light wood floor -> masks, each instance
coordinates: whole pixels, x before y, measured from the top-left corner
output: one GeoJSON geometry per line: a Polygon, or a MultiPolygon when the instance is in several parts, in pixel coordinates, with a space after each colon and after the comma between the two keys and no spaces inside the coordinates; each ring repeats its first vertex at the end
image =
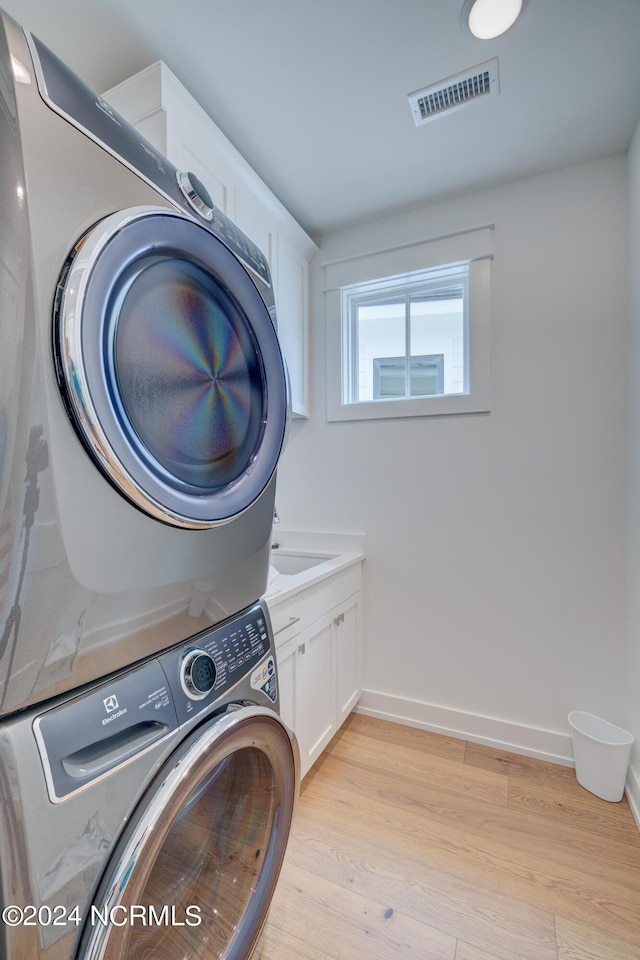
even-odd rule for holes
{"type": "Polygon", "coordinates": [[[640,960],[640,835],[626,801],[616,804],[601,801],[580,787],[570,769],[354,714],[303,783],[293,833],[266,930],[262,960],[528,960],[640,960]]]}

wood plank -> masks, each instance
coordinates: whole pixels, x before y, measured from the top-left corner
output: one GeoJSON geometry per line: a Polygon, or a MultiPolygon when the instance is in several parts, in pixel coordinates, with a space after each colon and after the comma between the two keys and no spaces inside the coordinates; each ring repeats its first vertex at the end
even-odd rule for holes
{"type": "MultiPolygon", "coordinates": [[[[464,760],[465,765],[476,767],[480,769],[490,770],[501,775],[508,776],[511,769],[518,766],[522,763],[529,763],[531,759],[504,750],[472,742],[468,742],[466,746],[464,760]]],[[[549,763],[542,766],[550,766],[549,763]]]]}
{"type": "Polygon", "coordinates": [[[458,943],[455,960],[498,960],[495,954],[489,953],[463,941],[459,941],[458,943]]]}
{"type": "Polygon", "coordinates": [[[640,952],[636,944],[630,944],[616,938],[604,935],[600,931],[582,923],[576,923],[559,916],[556,919],[556,931],[558,947],[558,960],[639,960],[640,952]]]}
{"type": "Polygon", "coordinates": [[[386,783],[390,778],[392,782],[406,781],[435,790],[441,795],[470,796],[477,802],[497,804],[505,808],[508,804],[508,784],[503,777],[484,770],[469,767],[462,776],[462,764],[458,761],[429,753],[421,754],[411,747],[396,746],[391,743],[364,741],[356,731],[349,730],[332,746],[330,759],[342,759],[345,763],[368,768],[379,773],[386,783]]]}
{"type": "Polygon", "coordinates": [[[640,834],[635,827],[635,822],[626,797],[618,803],[610,803],[596,797],[579,785],[572,770],[571,779],[564,781],[558,780],[552,783],[541,777],[538,781],[530,775],[509,774],[509,807],[530,814],[543,816],[546,827],[550,829],[557,823],[562,829],[579,823],[579,829],[590,836],[603,838],[609,842],[617,842],[619,846],[619,856],[627,856],[631,862],[640,860],[640,834]]]}
{"type": "MultiPolygon", "coordinates": [[[[288,923],[286,929],[275,925],[270,913],[263,936],[261,947],[256,960],[336,960],[335,955],[329,952],[329,947],[333,940],[326,935],[323,942],[319,944],[311,943],[306,932],[301,940],[290,931],[288,923]]],[[[311,910],[311,919],[313,919],[313,910],[311,910]]],[[[278,897],[278,891],[276,897],[275,903],[278,897]]]]}
{"type": "Polygon", "coordinates": [[[349,718],[342,730],[351,731],[361,737],[367,737],[379,742],[389,743],[394,746],[402,746],[415,749],[422,754],[427,753],[463,762],[467,745],[466,741],[456,738],[445,736],[404,724],[379,719],[361,714],[353,713],[349,718]]]}
{"type": "Polygon", "coordinates": [[[456,944],[455,938],[448,936],[394,907],[386,900],[382,902],[351,889],[346,889],[325,878],[288,864],[284,872],[270,914],[270,925],[284,931],[303,942],[313,951],[325,945],[334,960],[384,960],[388,957],[408,955],[417,960],[454,960],[456,944]]]}
{"type": "Polygon", "coordinates": [[[465,756],[465,763],[476,764],[482,768],[502,772],[509,779],[509,806],[514,807],[521,806],[525,813],[541,813],[549,827],[558,814],[565,821],[562,825],[565,829],[573,820],[573,826],[584,833],[591,834],[595,831],[608,838],[619,837],[626,847],[632,847],[634,862],[638,862],[637,856],[640,852],[640,834],[626,799],[614,804],[603,801],[591,794],[578,784],[572,768],[469,743],[465,756]]]}
{"type": "Polygon", "coordinates": [[[296,837],[289,850],[287,861],[302,869],[328,878],[346,890],[354,890],[374,900],[392,905],[398,910],[450,936],[462,936],[468,941],[489,949],[500,943],[500,960],[556,960],[553,914],[535,909],[507,895],[499,894],[453,875],[434,863],[419,844],[408,834],[401,843],[397,834],[368,833],[368,815],[359,824],[337,817],[333,806],[321,819],[315,806],[304,823],[299,821],[296,828],[296,837]]]}
{"type": "Polygon", "coordinates": [[[640,855],[640,836],[626,798],[614,805],[601,800],[588,792],[577,782],[574,769],[476,744],[468,743],[464,763],[496,773],[500,773],[508,779],[509,806],[527,813],[540,814],[545,818],[545,823],[552,828],[552,822],[557,821],[561,829],[578,827],[583,831],[621,842],[635,863],[640,855]]]}

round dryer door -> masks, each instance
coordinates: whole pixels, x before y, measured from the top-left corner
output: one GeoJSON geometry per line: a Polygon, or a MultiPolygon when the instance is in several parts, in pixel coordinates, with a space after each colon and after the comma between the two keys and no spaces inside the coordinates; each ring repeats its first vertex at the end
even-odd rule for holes
{"type": "Polygon", "coordinates": [[[141,802],[115,850],[94,901],[93,916],[87,923],[78,960],[117,960],[135,958],[248,960],[255,956],[287,844],[297,792],[297,746],[275,713],[259,707],[243,707],[196,730],[171,759],[141,802]]]}
{"type": "Polygon", "coordinates": [[[287,421],[287,386],[284,365],[272,317],[248,270],[225,244],[205,228],[164,208],[141,207],[115,214],[98,223],[76,246],[60,282],[55,313],[54,351],[58,378],[70,416],[87,450],[112,484],[143,512],[173,525],[191,528],[210,527],[238,515],[255,501],[271,479],[282,449],[287,421]]]}

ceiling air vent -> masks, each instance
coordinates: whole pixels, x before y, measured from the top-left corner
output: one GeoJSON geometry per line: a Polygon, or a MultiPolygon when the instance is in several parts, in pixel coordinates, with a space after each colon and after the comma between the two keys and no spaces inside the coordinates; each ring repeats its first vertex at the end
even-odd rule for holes
{"type": "Polygon", "coordinates": [[[499,93],[498,60],[496,58],[473,67],[460,74],[431,85],[408,95],[409,103],[417,127],[445,113],[450,113],[486,96],[499,93]]]}

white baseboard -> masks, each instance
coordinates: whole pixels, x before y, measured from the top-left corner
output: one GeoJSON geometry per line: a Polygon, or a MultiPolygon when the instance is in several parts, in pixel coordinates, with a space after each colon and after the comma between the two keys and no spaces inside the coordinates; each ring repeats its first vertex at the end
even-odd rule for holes
{"type": "Polygon", "coordinates": [[[640,771],[634,769],[629,766],[625,786],[625,791],[629,804],[631,810],[640,831],[640,771]]]}
{"type": "MultiPolygon", "coordinates": [[[[574,767],[572,740],[569,734],[514,723],[495,718],[474,714],[424,702],[410,700],[370,690],[363,690],[355,712],[427,730],[447,736],[479,743],[499,749],[567,766],[574,767]]],[[[640,772],[630,768],[626,778],[625,792],[633,815],[640,831],[640,772]]]]}
{"type": "Polygon", "coordinates": [[[495,718],[470,713],[428,703],[401,698],[375,691],[363,690],[357,709],[360,713],[413,726],[448,736],[484,744],[489,746],[567,766],[574,766],[571,735],[514,723],[495,718]]]}

